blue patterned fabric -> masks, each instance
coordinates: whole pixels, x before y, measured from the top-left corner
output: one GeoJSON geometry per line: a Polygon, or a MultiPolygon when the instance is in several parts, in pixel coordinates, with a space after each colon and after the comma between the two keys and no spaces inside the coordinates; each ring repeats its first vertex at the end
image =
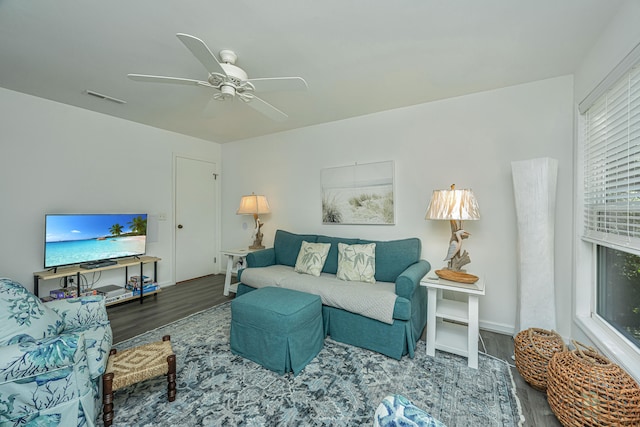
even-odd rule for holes
{"type": "Polygon", "coordinates": [[[3,277],[0,281],[0,306],[2,310],[0,314],[0,345],[5,345],[14,337],[17,330],[32,339],[42,339],[58,335],[62,331],[63,325],[62,318],[55,312],[46,306],[34,295],[19,284],[3,277]]]}
{"type": "Polygon", "coordinates": [[[396,394],[385,397],[376,410],[374,416],[374,427],[446,427],[444,424],[434,418],[428,413],[412,404],[408,399],[401,395],[396,394]]]}
{"type": "Polygon", "coordinates": [[[105,307],[104,298],[100,296],[85,296],[87,297],[51,301],[46,305],[61,316],[65,325],[64,332],[69,333],[74,332],[83,333],[86,343],[86,350],[90,375],[92,380],[98,379],[104,372],[106,368],[106,363],[112,343],[112,332],[105,307]]]}
{"type": "Polygon", "coordinates": [[[105,368],[112,341],[112,335],[103,297],[86,297],[62,300],[44,304],[34,295],[19,284],[9,279],[0,279],[0,414],[0,426],[95,426],[100,402],[99,382],[105,368]]]}

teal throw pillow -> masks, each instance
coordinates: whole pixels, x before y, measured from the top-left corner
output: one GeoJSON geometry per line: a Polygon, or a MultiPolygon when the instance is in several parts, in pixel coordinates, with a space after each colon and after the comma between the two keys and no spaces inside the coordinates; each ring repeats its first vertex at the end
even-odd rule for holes
{"type": "Polygon", "coordinates": [[[370,283],[375,283],[375,251],[376,243],[350,245],[338,243],[338,261],[337,278],[346,281],[358,281],[370,283]]]}
{"type": "Polygon", "coordinates": [[[18,283],[3,277],[0,281],[0,345],[6,345],[27,340],[40,340],[47,337],[59,335],[65,327],[62,318],[54,311],[45,305],[41,300],[18,283]]]}
{"type": "Polygon", "coordinates": [[[327,259],[327,255],[331,246],[329,243],[312,243],[305,241],[303,241],[295,264],[294,271],[315,276],[319,276],[327,259]]]}

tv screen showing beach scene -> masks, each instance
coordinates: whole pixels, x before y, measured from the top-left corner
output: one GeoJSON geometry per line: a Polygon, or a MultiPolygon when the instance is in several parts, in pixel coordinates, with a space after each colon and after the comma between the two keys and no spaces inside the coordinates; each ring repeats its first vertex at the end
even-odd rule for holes
{"type": "Polygon", "coordinates": [[[146,248],[147,214],[46,214],[45,219],[45,236],[44,267],[49,268],[124,257],[144,255],[146,248]]]}

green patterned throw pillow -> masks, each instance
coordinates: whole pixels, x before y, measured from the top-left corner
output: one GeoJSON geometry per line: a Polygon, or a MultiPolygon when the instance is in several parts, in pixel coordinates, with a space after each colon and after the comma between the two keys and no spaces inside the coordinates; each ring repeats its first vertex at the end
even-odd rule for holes
{"type": "Polygon", "coordinates": [[[375,253],[376,243],[347,245],[343,243],[338,243],[338,259],[337,278],[342,280],[351,281],[358,281],[370,283],[375,283],[375,253]]]}
{"type": "Polygon", "coordinates": [[[294,269],[296,272],[313,275],[314,276],[319,276],[325,263],[331,244],[329,243],[310,243],[306,241],[303,241],[298,255],[294,269]]]}

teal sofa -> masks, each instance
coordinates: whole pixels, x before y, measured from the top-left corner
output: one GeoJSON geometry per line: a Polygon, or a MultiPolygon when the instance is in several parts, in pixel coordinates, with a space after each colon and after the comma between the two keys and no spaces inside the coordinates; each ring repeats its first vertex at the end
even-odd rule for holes
{"type": "Polygon", "coordinates": [[[273,286],[292,288],[320,295],[323,303],[322,311],[325,336],[330,336],[333,340],[375,351],[399,360],[405,355],[414,356],[414,350],[426,324],[427,316],[427,290],[420,285],[421,278],[427,274],[431,267],[428,261],[421,259],[421,241],[416,238],[387,241],[376,241],[335,237],[312,234],[297,234],[277,229],[273,247],[247,254],[247,268],[240,271],[237,298],[260,287],[273,286]],[[338,266],[338,242],[350,245],[375,243],[375,283],[363,284],[336,280],[338,266]],[[353,289],[359,285],[364,299],[385,286],[393,293],[392,319],[384,321],[342,308],[340,303],[341,289],[353,289]],[[294,272],[294,267],[303,241],[314,243],[331,243],[330,249],[320,277],[312,277],[294,272]],[[331,295],[326,294],[330,289],[331,295]]]}

